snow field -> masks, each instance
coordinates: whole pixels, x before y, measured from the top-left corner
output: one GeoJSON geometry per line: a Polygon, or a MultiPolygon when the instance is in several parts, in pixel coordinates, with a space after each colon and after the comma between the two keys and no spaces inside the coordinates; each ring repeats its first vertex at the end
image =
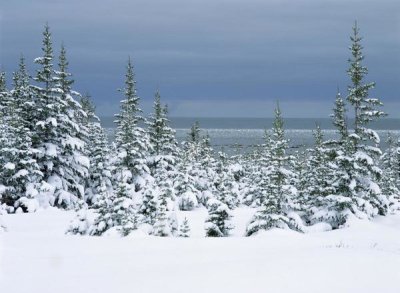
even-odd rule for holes
{"type": "Polygon", "coordinates": [[[111,236],[107,237],[72,236],[64,233],[75,213],[50,208],[33,214],[15,214],[2,216],[9,231],[0,234],[0,292],[75,292],[250,292],[400,292],[400,215],[381,217],[372,222],[356,220],[350,222],[349,227],[333,231],[302,234],[293,231],[273,229],[252,237],[241,237],[254,211],[248,208],[239,208],[233,211],[235,228],[232,237],[220,238],[204,238],[204,223],[207,213],[204,208],[189,212],[178,212],[178,220],[188,217],[192,238],[163,238],[146,235],[138,231],[125,238],[111,236]]]}

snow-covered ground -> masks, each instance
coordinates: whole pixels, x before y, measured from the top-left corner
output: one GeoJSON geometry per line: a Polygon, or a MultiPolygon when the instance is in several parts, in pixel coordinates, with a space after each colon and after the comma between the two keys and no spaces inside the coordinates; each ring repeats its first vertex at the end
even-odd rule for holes
{"type": "Polygon", "coordinates": [[[352,221],[350,227],[335,231],[300,234],[292,231],[274,230],[249,238],[241,237],[253,210],[241,208],[234,211],[236,228],[231,238],[204,238],[203,222],[206,216],[206,210],[179,213],[178,218],[188,217],[192,231],[192,238],[161,238],[146,236],[139,233],[125,238],[68,236],[64,233],[74,213],[50,209],[30,214],[4,215],[2,220],[9,230],[0,235],[0,292],[52,293],[149,292],[329,292],[400,292],[400,215],[379,218],[372,222],[352,221]]]}

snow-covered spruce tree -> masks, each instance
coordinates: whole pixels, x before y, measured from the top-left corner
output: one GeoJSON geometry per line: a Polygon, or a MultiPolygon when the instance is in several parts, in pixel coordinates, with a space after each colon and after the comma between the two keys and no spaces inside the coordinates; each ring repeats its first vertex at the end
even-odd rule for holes
{"type": "Polygon", "coordinates": [[[157,208],[159,200],[160,189],[156,183],[152,182],[144,191],[143,198],[142,202],[139,208],[138,212],[140,216],[140,222],[149,224],[150,225],[154,225],[157,215],[157,208]]]}
{"type": "Polygon", "coordinates": [[[239,203],[239,189],[238,185],[230,168],[229,168],[227,155],[223,152],[219,152],[219,158],[216,171],[215,183],[214,181],[216,197],[222,202],[226,204],[231,210],[237,207],[239,203]]]}
{"type": "Polygon", "coordinates": [[[354,152],[354,146],[353,142],[350,138],[346,116],[347,112],[344,101],[339,92],[336,95],[332,117],[333,119],[333,124],[336,128],[339,135],[338,139],[329,140],[324,143],[327,147],[328,163],[332,173],[332,185],[333,189],[332,193],[324,197],[319,197],[314,201],[312,209],[309,210],[311,213],[308,220],[312,223],[323,222],[328,224],[334,229],[338,228],[345,223],[347,218],[352,212],[352,197],[353,191],[350,184],[354,177],[354,159],[352,155],[354,152]]]}
{"type": "Polygon", "coordinates": [[[335,177],[334,176],[334,171],[329,161],[331,149],[324,143],[323,134],[321,129],[318,124],[314,134],[315,143],[313,148],[309,150],[309,154],[306,167],[306,171],[304,175],[305,187],[303,191],[304,195],[301,204],[305,213],[306,222],[313,223],[323,220],[323,216],[321,213],[321,208],[325,210],[325,205],[326,197],[334,194],[335,190],[333,185],[335,177]]]}
{"type": "Polygon", "coordinates": [[[155,182],[159,188],[161,193],[171,200],[175,200],[175,194],[173,184],[174,181],[177,176],[177,167],[179,160],[179,155],[177,142],[175,138],[175,132],[169,125],[169,121],[167,117],[168,111],[167,106],[162,107],[161,102],[161,98],[158,90],[155,95],[154,112],[150,117],[148,124],[148,129],[152,150],[150,158],[148,160],[155,182]]]}
{"type": "Polygon", "coordinates": [[[77,118],[76,109],[70,105],[79,105],[73,98],[70,89],[71,80],[69,78],[70,74],[66,72],[66,66],[61,66],[57,72],[53,68],[53,53],[50,30],[47,24],[43,34],[43,56],[35,59],[35,63],[39,65],[35,79],[40,86],[33,87],[35,94],[35,105],[34,118],[35,132],[32,143],[33,147],[39,150],[37,160],[44,179],[41,193],[41,197],[45,203],[65,208],[73,208],[79,199],[84,196],[84,179],[87,175],[89,160],[84,154],[84,143],[80,138],[80,128],[77,118]]]}
{"type": "Polygon", "coordinates": [[[308,201],[308,195],[306,191],[308,184],[307,177],[306,175],[308,171],[307,166],[309,152],[308,154],[309,149],[304,151],[296,151],[293,155],[292,168],[295,175],[293,179],[293,185],[296,187],[298,195],[297,198],[298,198],[297,202],[300,204],[302,209],[306,209],[305,205],[308,201]]]}
{"type": "Polygon", "coordinates": [[[179,232],[178,236],[181,237],[187,238],[190,237],[190,227],[187,218],[185,217],[182,223],[179,227],[179,232]]]}
{"type": "Polygon", "coordinates": [[[127,236],[129,233],[137,228],[138,223],[136,211],[134,207],[133,202],[127,191],[127,184],[121,175],[121,179],[118,183],[115,194],[108,195],[107,188],[103,183],[99,199],[95,204],[94,208],[97,208],[98,215],[89,231],[90,235],[94,235],[99,236],[103,234],[111,228],[115,227],[122,236],[127,236]]]}
{"type": "Polygon", "coordinates": [[[166,196],[161,196],[157,207],[155,220],[152,233],[153,235],[158,236],[164,237],[171,236],[172,234],[170,223],[167,213],[167,205],[166,196]]]}
{"type": "Polygon", "coordinates": [[[294,201],[297,195],[297,191],[295,187],[290,184],[294,175],[292,171],[288,169],[292,157],[286,154],[288,146],[288,142],[284,134],[284,124],[278,104],[275,113],[275,118],[273,125],[272,132],[267,143],[268,149],[266,154],[269,158],[269,165],[263,175],[263,182],[260,187],[260,192],[265,193],[265,198],[259,211],[257,211],[247,227],[246,235],[249,236],[254,234],[261,230],[268,230],[274,228],[288,228],[300,231],[302,224],[297,214],[293,213],[294,207],[294,201]]]}
{"type": "Polygon", "coordinates": [[[161,96],[158,90],[155,95],[154,108],[154,113],[150,117],[148,123],[150,144],[152,145],[151,155],[155,156],[154,168],[156,169],[157,163],[160,160],[164,160],[168,161],[171,165],[175,165],[177,159],[178,153],[178,149],[177,142],[175,138],[175,132],[169,125],[170,122],[167,116],[168,114],[168,107],[166,106],[163,107],[161,103],[161,96]]]}
{"type": "Polygon", "coordinates": [[[197,191],[196,195],[198,203],[206,205],[208,199],[215,190],[214,183],[216,174],[215,170],[217,162],[214,156],[214,152],[211,147],[210,138],[208,134],[202,137],[200,135],[200,127],[197,121],[191,128],[187,141],[183,143],[183,155],[181,167],[187,167],[185,168],[180,168],[180,172],[186,173],[194,179],[194,187],[197,191]]]}
{"type": "Polygon", "coordinates": [[[247,187],[244,196],[244,203],[251,206],[256,207],[261,207],[266,198],[266,189],[269,185],[269,178],[265,175],[269,172],[268,169],[270,165],[271,158],[270,141],[270,136],[269,132],[265,129],[264,136],[265,143],[262,145],[247,158],[247,167],[246,165],[247,173],[246,183],[247,187]]]}
{"type": "Polygon", "coordinates": [[[71,221],[69,226],[66,232],[66,234],[70,234],[75,235],[73,234],[85,235],[87,234],[90,228],[91,224],[88,218],[88,207],[86,203],[85,203],[83,199],[80,199],[76,205],[75,208],[76,215],[74,219],[71,221]]]}
{"type": "Polygon", "coordinates": [[[233,223],[231,222],[232,218],[231,212],[229,208],[223,203],[216,199],[210,198],[207,203],[208,215],[205,223],[206,237],[222,237],[229,236],[230,232],[234,227],[233,223]]]}
{"type": "Polygon", "coordinates": [[[106,134],[100,123],[99,119],[95,114],[95,107],[92,102],[89,95],[86,95],[81,98],[82,109],[86,115],[81,122],[87,130],[87,134],[85,143],[87,144],[86,153],[90,160],[89,175],[86,180],[85,195],[85,200],[90,206],[96,201],[100,194],[100,190],[104,187],[101,185],[104,184],[108,192],[113,192],[113,179],[110,160],[110,153],[109,146],[106,134]]]}
{"type": "Polygon", "coordinates": [[[354,110],[354,133],[349,134],[349,138],[353,145],[351,156],[353,160],[350,183],[348,189],[352,202],[351,211],[359,217],[372,217],[378,214],[383,215],[387,213],[389,203],[387,199],[381,192],[378,183],[382,171],[378,166],[376,161],[382,153],[379,147],[380,139],[378,134],[368,127],[371,121],[378,119],[386,114],[377,108],[383,105],[379,99],[369,97],[369,91],[374,88],[375,82],[364,83],[364,78],[368,72],[367,68],[361,64],[364,58],[362,51],[361,38],[358,31],[357,22],[353,28],[353,34],[351,37],[351,57],[349,61],[350,66],[347,72],[350,77],[352,83],[348,88],[348,93],[347,100],[354,110]]]}
{"type": "Polygon", "coordinates": [[[120,113],[116,115],[116,121],[117,127],[115,140],[115,144],[117,159],[116,164],[118,168],[122,170],[125,178],[129,184],[133,184],[135,192],[141,190],[144,186],[150,171],[146,161],[151,151],[151,147],[148,134],[145,129],[139,125],[145,120],[141,115],[141,110],[139,107],[139,98],[136,91],[136,82],[134,78],[134,73],[133,66],[129,57],[127,68],[124,92],[125,99],[121,101],[121,108],[120,113]]]}
{"type": "Polygon", "coordinates": [[[195,121],[195,122],[191,127],[188,137],[188,141],[193,143],[197,143],[200,142],[200,125],[198,121],[195,121]]]}
{"type": "Polygon", "coordinates": [[[207,150],[202,150],[203,142],[200,136],[200,129],[197,121],[191,128],[191,130],[188,136],[188,141],[183,142],[182,152],[177,169],[177,173],[174,179],[174,187],[178,205],[181,210],[191,210],[198,206],[201,203],[206,203],[203,199],[203,193],[213,182],[209,180],[205,180],[207,172],[203,163],[209,159],[208,153],[209,149],[207,146],[207,150]],[[201,157],[203,153],[205,157],[201,157]]]}
{"type": "Polygon", "coordinates": [[[179,209],[186,211],[192,210],[198,206],[198,199],[200,196],[200,191],[195,187],[196,183],[195,178],[189,173],[190,169],[189,164],[184,161],[180,164],[179,172],[178,170],[177,176],[174,181],[174,187],[178,205],[179,209]]]}
{"type": "Polygon", "coordinates": [[[6,193],[3,196],[3,202],[13,207],[15,211],[19,210],[32,212],[36,210],[40,204],[38,196],[40,187],[39,186],[42,176],[35,158],[38,151],[32,147],[32,142],[33,132],[31,126],[31,114],[34,109],[33,95],[30,85],[30,78],[25,65],[24,58],[21,57],[18,71],[13,74],[13,90],[10,91],[11,101],[7,107],[11,116],[8,119],[8,142],[1,150],[2,158],[7,160],[2,173],[2,180],[8,188],[6,193]]]}
{"type": "Polygon", "coordinates": [[[6,81],[6,73],[2,71],[0,71],[0,119],[2,119],[5,121],[8,115],[8,107],[11,101],[10,95],[8,91],[7,92],[6,81]]]}
{"type": "Polygon", "coordinates": [[[388,133],[386,144],[387,144],[387,148],[381,157],[382,174],[380,182],[381,189],[383,194],[388,198],[392,210],[400,210],[400,192],[398,188],[399,178],[399,168],[400,164],[399,159],[399,147],[397,146],[392,134],[388,133]]]}

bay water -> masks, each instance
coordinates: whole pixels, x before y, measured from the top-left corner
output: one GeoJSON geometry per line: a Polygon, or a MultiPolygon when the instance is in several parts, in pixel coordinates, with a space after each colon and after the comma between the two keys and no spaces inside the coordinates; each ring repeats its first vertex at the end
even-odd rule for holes
{"type": "MultiPolygon", "coordinates": [[[[198,120],[203,136],[207,133],[210,137],[213,148],[217,150],[222,150],[230,154],[249,152],[257,146],[264,143],[265,130],[270,130],[273,122],[273,118],[203,118],[171,117],[171,125],[176,131],[176,137],[179,142],[186,140],[191,126],[198,120]]],[[[333,139],[338,136],[330,118],[284,118],[286,136],[289,140],[290,148],[294,150],[307,148],[313,146],[313,132],[318,124],[323,131],[325,140],[333,139]]],[[[397,139],[400,135],[400,119],[386,118],[371,124],[371,128],[377,131],[381,139],[381,147],[385,149],[388,132],[397,139]]],[[[111,141],[114,135],[115,126],[113,117],[102,117],[101,119],[103,127],[107,130],[111,141]]],[[[354,123],[350,118],[348,123],[350,126],[354,123]]]]}

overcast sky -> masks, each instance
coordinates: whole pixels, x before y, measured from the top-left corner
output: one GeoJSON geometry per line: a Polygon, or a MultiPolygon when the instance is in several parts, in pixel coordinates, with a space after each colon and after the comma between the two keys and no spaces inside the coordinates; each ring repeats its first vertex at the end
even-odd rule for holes
{"type": "Polygon", "coordinates": [[[349,37],[353,23],[357,18],[364,40],[365,63],[369,69],[368,80],[377,81],[377,86],[372,95],[382,98],[386,105],[385,109],[395,118],[400,118],[400,0],[308,0],[277,1],[265,0],[203,0],[199,1],[187,0],[68,0],[2,0],[0,6],[0,62],[3,69],[8,72],[14,71],[21,52],[26,56],[32,75],[35,69],[32,60],[41,54],[42,29],[45,23],[49,23],[53,36],[53,42],[57,55],[62,41],[66,46],[72,72],[76,81],[75,88],[82,93],[89,92],[93,97],[100,115],[111,115],[118,111],[120,95],[116,90],[123,86],[126,61],[130,55],[134,62],[139,95],[142,99],[142,106],[147,112],[152,105],[154,91],[159,88],[163,99],[170,107],[171,116],[219,117],[270,117],[275,100],[280,100],[285,117],[328,117],[338,87],[345,93],[349,81],[346,72],[348,55],[349,37]]]}

